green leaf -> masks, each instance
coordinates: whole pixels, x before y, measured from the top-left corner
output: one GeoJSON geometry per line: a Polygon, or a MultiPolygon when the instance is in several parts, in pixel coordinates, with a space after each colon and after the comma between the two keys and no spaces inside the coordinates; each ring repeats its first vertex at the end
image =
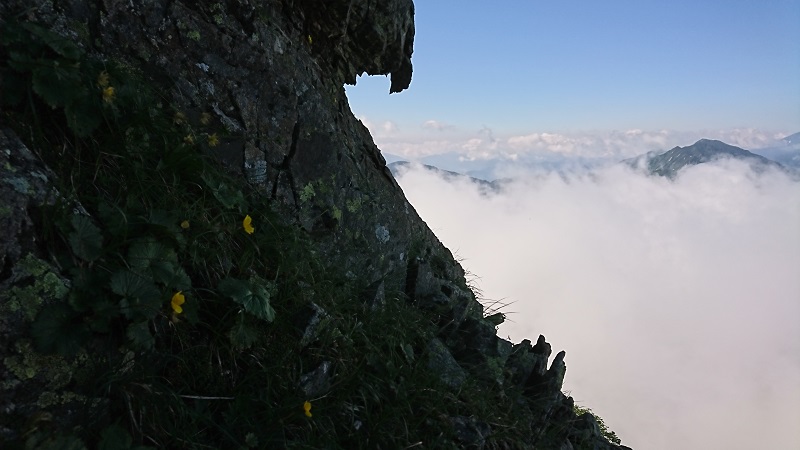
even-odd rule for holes
{"type": "Polygon", "coordinates": [[[73,216],[71,221],[73,229],[68,238],[71,247],[76,256],[86,261],[92,262],[101,255],[102,243],[102,235],[100,229],[93,224],[89,217],[77,214],[73,216]]]}
{"type": "Polygon", "coordinates": [[[112,275],[110,286],[113,292],[119,295],[127,297],[138,297],[147,299],[160,296],[159,292],[152,281],[136,273],[126,270],[121,270],[112,275]]]}
{"type": "Polygon", "coordinates": [[[227,278],[221,281],[218,286],[219,291],[243,306],[245,311],[259,318],[270,322],[274,320],[275,312],[270,303],[271,294],[274,289],[274,283],[254,276],[251,281],[244,281],[231,278],[227,278]]]}
{"type": "Polygon", "coordinates": [[[120,303],[124,315],[129,319],[136,318],[151,318],[158,309],[161,303],[161,293],[152,281],[136,273],[126,270],[122,270],[113,274],[111,278],[110,286],[113,292],[123,297],[120,303]]]}
{"type": "Polygon", "coordinates": [[[72,308],[79,312],[85,312],[95,310],[95,305],[101,297],[105,295],[110,276],[107,272],[95,270],[87,267],[72,267],[69,274],[72,284],[72,288],[68,296],[68,302],[72,308]]]}
{"type": "Polygon", "coordinates": [[[91,318],[88,324],[92,331],[103,333],[110,333],[112,321],[120,315],[120,309],[118,304],[112,302],[108,299],[102,299],[102,300],[95,298],[94,302],[91,304],[94,313],[91,318]]]}
{"type": "Polygon", "coordinates": [[[242,303],[238,300],[250,295],[249,283],[248,282],[228,277],[221,281],[218,286],[218,290],[224,295],[229,297],[240,303],[242,303]]]}
{"type": "Polygon", "coordinates": [[[86,96],[79,96],[76,101],[68,103],[64,110],[69,128],[79,137],[87,137],[102,123],[103,113],[98,99],[86,96]]]}
{"type": "Polygon", "coordinates": [[[32,57],[30,52],[24,52],[12,50],[8,50],[8,66],[18,72],[31,72],[41,66],[42,60],[32,57]]]}
{"type": "Polygon", "coordinates": [[[100,202],[98,208],[99,216],[107,231],[109,233],[116,238],[125,238],[128,231],[129,221],[125,210],[124,210],[115,204],[110,204],[106,202],[100,202]]]}
{"type": "Polygon", "coordinates": [[[168,248],[153,239],[141,239],[132,244],[128,252],[128,262],[133,269],[143,270],[150,269],[156,262],[163,262],[167,260],[176,261],[177,259],[174,254],[169,255],[168,248]]]}
{"type": "Polygon", "coordinates": [[[239,207],[240,210],[245,205],[244,196],[240,190],[233,189],[222,181],[205,172],[201,176],[201,178],[206,185],[211,191],[215,198],[227,208],[239,207]]]}
{"type": "Polygon", "coordinates": [[[174,233],[178,232],[177,226],[178,220],[174,213],[172,213],[158,209],[149,210],[148,216],[146,220],[148,224],[159,226],[174,233]]]}
{"type": "Polygon", "coordinates": [[[153,265],[151,269],[155,280],[174,290],[187,290],[191,288],[191,280],[183,268],[170,262],[158,262],[153,265]]]}
{"type": "Polygon", "coordinates": [[[61,56],[75,60],[79,59],[82,55],[81,49],[70,40],[48,29],[33,23],[28,22],[20,24],[33,35],[37,37],[50,48],[61,56]]]}
{"type": "Polygon", "coordinates": [[[41,60],[41,67],[37,67],[33,72],[32,83],[33,90],[51,107],[64,107],[70,104],[80,97],[89,95],[87,91],[81,83],[80,73],[74,66],[70,65],[65,61],[47,61],[41,60]]]}
{"type": "Polygon", "coordinates": [[[90,335],[80,321],[78,314],[67,305],[62,303],[45,306],[31,325],[31,334],[38,350],[43,353],[57,353],[66,357],[72,357],[79,351],[90,335]]]}
{"type": "Polygon", "coordinates": [[[144,321],[130,324],[127,329],[126,334],[134,349],[145,350],[151,349],[155,342],[154,338],[149,328],[148,322],[144,321]]]}
{"type": "Polygon", "coordinates": [[[8,20],[0,31],[0,43],[4,46],[11,47],[15,44],[19,44],[24,43],[30,45],[30,38],[26,39],[26,33],[19,22],[10,20],[8,20]]]}
{"type": "Polygon", "coordinates": [[[257,340],[259,336],[258,330],[251,325],[248,324],[242,319],[235,324],[229,333],[229,338],[233,346],[238,349],[246,349],[252,346],[257,340]]]}
{"type": "Polygon", "coordinates": [[[270,302],[274,285],[270,282],[264,280],[260,280],[264,283],[251,283],[252,293],[247,302],[243,304],[246,311],[264,320],[271,322],[275,319],[275,310],[271,307],[270,302]]]}
{"type": "Polygon", "coordinates": [[[191,281],[183,268],[178,265],[177,256],[173,249],[164,245],[153,239],[148,238],[140,240],[131,245],[128,254],[128,261],[132,268],[140,272],[149,272],[155,282],[161,283],[170,288],[176,290],[187,290],[191,288],[191,281]]]}

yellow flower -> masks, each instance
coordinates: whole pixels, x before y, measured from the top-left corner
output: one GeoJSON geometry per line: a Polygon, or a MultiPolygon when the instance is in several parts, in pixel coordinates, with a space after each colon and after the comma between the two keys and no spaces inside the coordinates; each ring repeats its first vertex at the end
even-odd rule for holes
{"type": "Polygon", "coordinates": [[[218,145],[219,143],[219,139],[215,132],[214,134],[208,135],[208,145],[212,147],[214,147],[218,145]]]}
{"type": "Polygon", "coordinates": [[[253,234],[255,230],[255,229],[252,225],[252,218],[248,215],[246,215],[243,221],[243,227],[245,232],[249,234],[253,234]]]}
{"type": "Polygon", "coordinates": [[[307,417],[312,417],[311,409],[312,405],[309,401],[305,401],[303,405],[303,408],[304,412],[307,417]]]}
{"type": "Polygon", "coordinates": [[[109,84],[109,74],[104,70],[98,75],[97,82],[100,87],[103,88],[107,87],[109,84]]]}
{"type": "Polygon", "coordinates": [[[185,220],[181,222],[180,227],[183,229],[188,229],[190,226],[190,224],[188,220],[185,220]]]}
{"type": "Polygon", "coordinates": [[[107,86],[109,87],[104,88],[102,92],[102,96],[104,101],[108,103],[112,103],[115,97],[115,88],[111,86],[107,86]]]}
{"type": "Polygon", "coordinates": [[[211,115],[209,113],[205,112],[203,113],[202,113],[199,120],[202,125],[207,125],[209,124],[211,119],[211,115]]]}
{"type": "Polygon", "coordinates": [[[184,137],[184,142],[187,144],[192,145],[195,143],[194,136],[191,135],[191,134],[184,137]]]}
{"type": "Polygon", "coordinates": [[[175,313],[179,314],[183,312],[183,309],[181,305],[185,303],[185,297],[182,293],[182,291],[179,291],[173,295],[171,301],[171,306],[175,313]]]}
{"type": "Polygon", "coordinates": [[[312,44],[313,42],[312,37],[313,36],[309,35],[307,37],[309,44],[312,44]]]}

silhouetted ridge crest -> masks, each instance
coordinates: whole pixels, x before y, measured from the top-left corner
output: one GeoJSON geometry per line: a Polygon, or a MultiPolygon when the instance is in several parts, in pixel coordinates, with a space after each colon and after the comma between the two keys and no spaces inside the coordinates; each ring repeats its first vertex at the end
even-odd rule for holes
{"type": "Polygon", "coordinates": [[[633,167],[644,168],[649,174],[668,177],[673,180],[683,168],[714,161],[725,158],[731,158],[746,161],[757,171],[762,171],[767,167],[782,169],[782,165],[773,161],[744,149],[717,140],[707,139],[701,139],[692,145],[683,147],[677,146],[663,153],[653,152],[622,161],[633,167]]]}

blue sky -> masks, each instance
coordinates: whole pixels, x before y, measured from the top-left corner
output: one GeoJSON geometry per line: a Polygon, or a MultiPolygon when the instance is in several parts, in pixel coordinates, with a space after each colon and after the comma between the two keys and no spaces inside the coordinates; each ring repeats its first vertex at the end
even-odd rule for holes
{"type": "Polygon", "coordinates": [[[420,143],[437,131],[461,149],[472,132],[476,137],[523,136],[535,133],[558,133],[564,136],[632,130],[686,132],[700,130],[760,130],[768,134],[800,132],[800,0],[736,0],[654,1],[648,0],[570,1],[508,0],[500,1],[416,1],[416,38],[413,58],[414,72],[410,90],[388,96],[389,80],[384,77],[361,77],[356,87],[347,87],[352,110],[371,128],[379,146],[395,150],[399,141],[416,139],[420,143]]]}

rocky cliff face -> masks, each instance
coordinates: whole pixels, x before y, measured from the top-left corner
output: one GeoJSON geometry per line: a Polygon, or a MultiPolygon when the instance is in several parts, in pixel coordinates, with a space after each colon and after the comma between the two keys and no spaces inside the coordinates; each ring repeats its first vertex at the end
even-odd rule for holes
{"type": "MultiPolygon", "coordinates": [[[[342,85],[363,73],[392,75],[392,91],[399,92],[410,85],[413,36],[413,4],[409,1],[381,2],[375,5],[365,2],[253,2],[200,2],[197,6],[180,2],[98,3],[93,9],[66,4],[63,10],[81,12],[64,24],[64,33],[76,27],[75,21],[98,37],[85,43],[104,54],[125,59],[167,82],[173,102],[191,118],[209,111],[229,133],[217,150],[218,156],[258,186],[315,237],[332,262],[348,267],[355,275],[376,279],[393,276],[396,283],[406,279],[402,272],[409,262],[412,242],[417,243],[417,254],[441,254],[444,259],[453,260],[420,220],[385,167],[385,163],[365,127],[351,114],[342,85]]],[[[451,264],[452,276],[459,276],[460,270],[451,264]]]]}
{"type": "MultiPolygon", "coordinates": [[[[367,293],[375,300],[385,292],[398,292],[431,316],[439,331],[427,345],[431,368],[454,390],[473,377],[494,386],[521,390],[533,414],[526,446],[534,446],[548,430],[547,448],[572,448],[573,444],[589,448],[612,448],[590,416],[576,418],[571,401],[560,392],[565,370],[563,351],[547,367],[551,349],[541,336],[535,346],[528,341],[515,345],[496,337],[496,320],[487,320],[466,283],[463,270],[408,203],[366,129],[351,113],[343,87],[361,74],[391,75],[391,93],[410,87],[414,30],[412,0],[371,1],[365,0],[333,1],[301,0],[157,1],[25,1],[9,0],[0,5],[0,20],[37,23],[72,41],[95,59],[121,61],[147,78],[187,123],[220,129],[219,143],[208,150],[231,172],[248,181],[288,223],[297,225],[312,239],[316,253],[331,267],[341,268],[347,278],[370,287],[367,293]]],[[[0,133],[0,191],[2,195],[0,252],[2,300],[3,395],[2,414],[26,417],[34,425],[42,414],[66,417],[77,413],[62,401],[42,402],[40,392],[47,391],[65,400],[64,387],[80,382],[81,358],[47,364],[59,367],[43,377],[33,369],[44,358],[57,358],[37,354],[24,340],[37,309],[19,302],[23,289],[36,306],[61,299],[70,288],[69,276],[60,272],[40,242],[44,229],[32,211],[55,200],[49,182],[56,176],[32,154],[41,152],[7,127],[0,133]]],[[[477,415],[449,417],[459,446],[482,449],[493,431],[488,420],[477,415]]],[[[23,441],[28,430],[5,428],[0,431],[9,442],[23,441]]]]}

